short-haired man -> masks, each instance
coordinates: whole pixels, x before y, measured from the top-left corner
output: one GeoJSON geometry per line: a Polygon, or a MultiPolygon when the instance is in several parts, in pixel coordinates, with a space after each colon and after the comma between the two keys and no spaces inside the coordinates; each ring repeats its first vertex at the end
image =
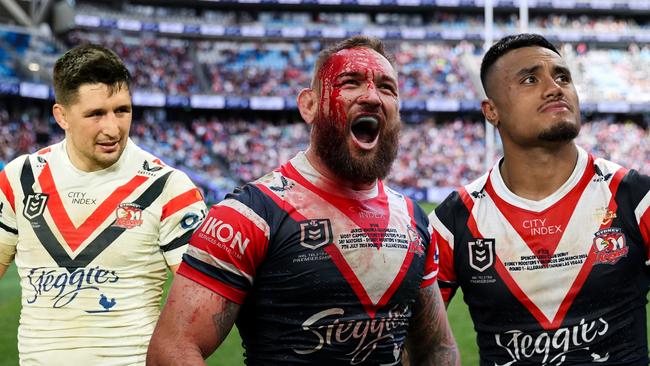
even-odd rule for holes
{"type": "Polygon", "coordinates": [[[331,365],[401,365],[403,346],[407,344],[412,365],[458,365],[458,352],[447,321],[443,303],[435,279],[437,270],[435,242],[431,240],[428,221],[423,211],[406,197],[384,186],[381,180],[388,172],[397,152],[400,124],[397,74],[380,41],[356,36],[323,51],[317,61],[312,87],[302,91],[298,97],[299,110],[305,121],[312,126],[311,147],[275,171],[245,186],[211,209],[204,223],[195,232],[153,336],[148,355],[149,365],[198,365],[218,347],[236,321],[242,338],[248,365],[314,364],[331,365]]]}
{"type": "Polygon", "coordinates": [[[185,174],[164,164],[161,160],[139,148],[128,137],[132,116],[132,106],[129,86],[130,74],[120,59],[111,51],[100,46],[86,45],[71,49],[56,62],[53,73],[56,102],[53,107],[54,118],[65,133],[65,140],[30,155],[18,157],[7,165],[0,176],[0,277],[15,257],[22,288],[22,306],[18,336],[20,365],[144,365],[149,340],[158,317],[163,285],[168,267],[174,272],[180,262],[193,229],[198,225],[206,210],[201,194],[185,174]]]}
{"type": "Polygon", "coordinates": [[[581,127],[578,97],[570,71],[557,49],[540,35],[521,34],[503,38],[486,53],[481,66],[481,78],[487,97],[482,103],[483,114],[498,130],[503,141],[504,157],[485,175],[451,194],[430,216],[439,242],[441,259],[439,281],[446,303],[460,286],[477,330],[481,365],[584,365],[591,364],[639,366],[648,364],[646,317],[645,305],[650,281],[650,178],[606,160],[592,156],[573,142],[581,127]]]}

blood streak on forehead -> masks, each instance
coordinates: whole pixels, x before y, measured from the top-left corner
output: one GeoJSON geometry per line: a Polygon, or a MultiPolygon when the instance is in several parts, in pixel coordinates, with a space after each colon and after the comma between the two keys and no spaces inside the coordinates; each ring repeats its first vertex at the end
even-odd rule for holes
{"type": "Polygon", "coordinates": [[[336,86],[338,77],[345,73],[361,73],[369,83],[369,87],[374,87],[373,82],[376,74],[389,74],[391,71],[386,69],[387,60],[384,64],[380,63],[383,57],[373,50],[365,47],[353,48],[340,50],[328,58],[321,67],[318,76],[321,88],[320,93],[320,104],[319,113],[321,117],[325,117],[324,113],[325,101],[328,100],[328,109],[330,113],[329,117],[330,123],[338,123],[341,127],[345,124],[347,119],[345,108],[345,102],[340,95],[342,89],[336,86]]]}

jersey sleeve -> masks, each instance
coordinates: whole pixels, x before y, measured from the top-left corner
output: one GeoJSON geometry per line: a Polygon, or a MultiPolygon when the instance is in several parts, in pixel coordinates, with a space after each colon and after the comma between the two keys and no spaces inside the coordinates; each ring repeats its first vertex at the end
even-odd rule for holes
{"type": "Polygon", "coordinates": [[[270,228],[267,217],[253,209],[263,200],[255,197],[261,192],[256,192],[254,187],[247,185],[240,191],[226,197],[226,199],[211,208],[206,218],[190,239],[190,243],[178,273],[210,289],[235,303],[242,304],[247,293],[252,287],[257,269],[266,256],[270,234],[270,228]]]}
{"type": "Polygon", "coordinates": [[[624,184],[631,204],[634,209],[635,222],[638,226],[645,249],[646,255],[646,264],[650,266],[650,176],[640,174],[634,170],[630,170],[621,184],[624,184]]]}
{"type": "Polygon", "coordinates": [[[454,266],[454,235],[450,227],[452,227],[453,212],[452,207],[456,194],[452,193],[429,216],[433,232],[432,237],[436,239],[439,256],[439,268],[438,281],[444,301],[450,302],[455,292],[458,287],[457,278],[454,266]]]}
{"type": "MultiPolygon", "coordinates": [[[[10,181],[14,176],[12,168],[17,165],[15,160],[6,166],[4,170],[0,171],[0,265],[8,266],[13,260],[16,250],[16,245],[18,241],[18,236],[14,190],[10,181]]],[[[16,175],[16,180],[19,178],[16,175]]]]}
{"type": "Polygon", "coordinates": [[[428,226],[429,238],[429,244],[427,247],[425,263],[425,269],[422,284],[421,282],[420,288],[424,288],[429,286],[433,284],[437,279],[439,271],[439,261],[438,248],[436,238],[432,234],[432,229],[431,225],[428,226]]]}
{"type": "Polygon", "coordinates": [[[414,253],[420,253],[425,252],[423,277],[419,288],[425,288],[435,283],[438,273],[438,258],[437,247],[435,239],[431,236],[432,232],[427,216],[420,206],[407,199],[407,204],[414,223],[419,233],[416,242],[411,241],[410,245],[411,249],[414,253]]]}
{"type": "Polygon", "coordinates": [[[174,171],[166,185],[163,195],[163,200],[159,237],[159,245],[167,264],[171,266],[179,264],[182,260],[182,256],[185,252],[190,238],[193,232],[205,216],[207,209],[202,195],[198,189],[185,174],[179,171],[174,171]]]}

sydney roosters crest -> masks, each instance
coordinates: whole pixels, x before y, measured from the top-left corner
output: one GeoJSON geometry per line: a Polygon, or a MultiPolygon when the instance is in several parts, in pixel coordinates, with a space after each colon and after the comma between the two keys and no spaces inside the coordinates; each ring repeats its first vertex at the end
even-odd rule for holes
{"type": "Polygon", "coordinates": [[[133,203],[122,203],[116,210],[116,218],[115,222],[113,226],[129,229],[142,225],[143,221],[142,216],[142,208],[140,205],[133,203]]]}
{"type": "Polygon", "coordinates": [[[595,237],[593,243],[596,256],[595,260],[595,264],[608,264],[612,265],[618,262],[623,257],[627,257],[630,248],[626,244],[626,239],[624,234],[620,228],[606,228],[595,233],[595,237]]]}
{"type": "Polygon", "coordinates": [[[409,225],[407,229],[408,238],[409,242],[409,251],[415,254],[420,257],[425,254],[426,249],[419,234],[416,229],[409,225]]]}

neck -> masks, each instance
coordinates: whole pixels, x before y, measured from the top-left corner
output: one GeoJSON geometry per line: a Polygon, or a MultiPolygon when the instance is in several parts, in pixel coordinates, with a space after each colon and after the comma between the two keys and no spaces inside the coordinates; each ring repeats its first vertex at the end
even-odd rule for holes
{"type": "Polygon", "coordinates": [[[341,178],[332,171],[315,152],[313,148],[309,148],[306,153],[306,157],[309,162],[320,175],[331,182],[335,182],[337,186],[357,191],[360,191],[372,189],[376,185],[376,180],[371,182],[354,182],[341,178]]]}
{"type": "Polygon", "coordinates": [[[509,150],[504,145],[504,159],[499,168],[504,182],[510,191],[520,197],[532,200],[542,200],[555,192],[568,180],[576,166],[578,155],[577,146],[571,141],[558,148],[539,148],[509,150]]]}

